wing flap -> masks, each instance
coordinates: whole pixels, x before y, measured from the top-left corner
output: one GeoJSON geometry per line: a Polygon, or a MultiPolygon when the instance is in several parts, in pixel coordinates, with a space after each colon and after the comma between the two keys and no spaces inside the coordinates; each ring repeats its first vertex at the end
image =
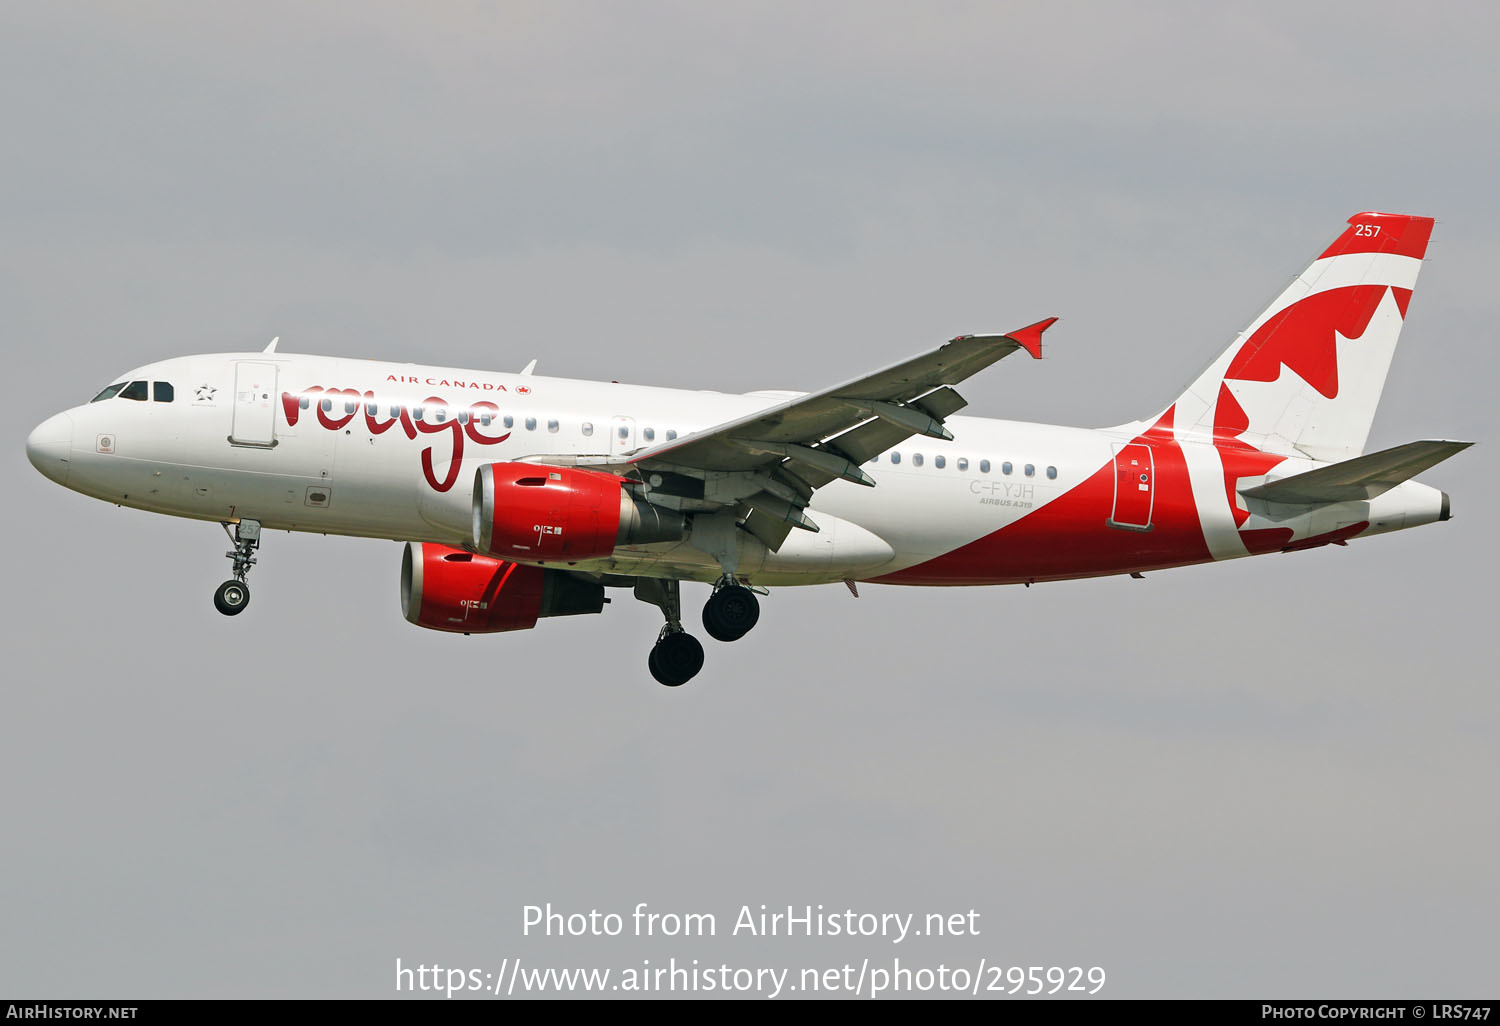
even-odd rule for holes
{"type": "Polygon", "coordinates": [[[751,507],[745,507],[739,510],[744,516],[741,527],[764,543],[770,551],[778,551],[793,528],[792,524],[780,518],[751,507]]]}
{"type": "Polygon", "coordinates": [[[968,405],[967,401],[951,387],[943,386],[911,402],[910,405],[925,412],[936,420],[940,421],[962,409],[968,405]]]}
{"type": "MultiPolygon", "coordinates": [[[[862,464],[909,438],[913,434],[909,430],[884,420],[874,419],[830,439],[817,447],[818,451],[826,451],[840,455],[854,465],[862,464]]],[[[816,469],[798,466],[795,471],[814,488],[818,488],[835,480],[837,476],[816,469]]]]}

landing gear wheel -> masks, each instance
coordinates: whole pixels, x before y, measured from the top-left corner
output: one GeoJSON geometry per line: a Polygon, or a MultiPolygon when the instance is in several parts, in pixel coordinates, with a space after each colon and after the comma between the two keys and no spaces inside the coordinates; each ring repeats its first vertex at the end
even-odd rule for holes
{"type": "Polygon", "coordinates": [[[653,648],[648,659],[648,666],[654,678],[660,683],[669,687],[677,687],[692,679],[702,668],[704,661],[704,651],[700,642],[691,635],[681,631],[665,635],[653,648]]]}
{"type": "Polygon", "coordinates": [[[248,586],[244,582],[237,580],[229,580],[221,584],[217,589],[214,595],[214,603],[219,612],[227,616],[236,615],[244,610],[248,604],[249,598],[248,586]]]}
{"type": "Polygon", "coordinates": [[[759,615],[759,603],[753,591],[746,587],[735,584],[723,587],[714,592],[703,608],[703,624],[708,634],[719,641],[728,642],[740,639],[756,625],[759,615]]]}
{"type": "Polygon", "coordinates": [[[214,603],[219,612],[227,616],[237,615],[245,609],[249,600],[249,590],[245,579],[250,569],[257,561],[253,553],[259,547],[261,527],[260,521],[248,518],[243,518],[235,522],[223,522],[221,525],[229,536],[234,546],[226,555],[232,562],[232,579],[226,581],[219,586],[214,595],[214,603]]]}

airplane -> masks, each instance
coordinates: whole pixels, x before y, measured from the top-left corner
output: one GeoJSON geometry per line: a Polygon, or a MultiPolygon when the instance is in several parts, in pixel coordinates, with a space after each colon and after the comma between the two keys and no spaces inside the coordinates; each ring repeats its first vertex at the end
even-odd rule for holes
{"type": "Polygon", "coordinates": [[[702,670],[704,646],[682,626],[681,581],[711,584],[701,623],[718,642],[738,641],[756,625],[769,587],[827,584],[941,586],[1024,584],[1144,572],[1238,557],[1315,548],[1450,519],[1449,495],[1412,479],[1473,443],[1424,439],[1366,455],[1363,450],[1434,223],[1430,218],[1365,211],[1352,217],[1335,240],[1168,406],[1140,421],[1097,430],[957,416],[967,403],[953,386],[1017,351],[1038,359],[1053,317],[1005,334],[965,334],[904,361],[815,392],[718,393],[544,377],[527,368],[506,373],[280,353],[275,339],[262,351],[171,358],[124,373],[89,402],[49,417],[27,438],[27,457],[44,476],[72,490],[120,505],[224,525],[233,573],[214,593],[217,610],[233,617],[248,607],[247,575],[267,529],[403,540],[398,592],[404,618],[422,628],[471,635],[531,629],[543,618],[602,612],[608,589],[628,589],[664,614],[647,666],[657,682],[679,687],[702,670]]]}

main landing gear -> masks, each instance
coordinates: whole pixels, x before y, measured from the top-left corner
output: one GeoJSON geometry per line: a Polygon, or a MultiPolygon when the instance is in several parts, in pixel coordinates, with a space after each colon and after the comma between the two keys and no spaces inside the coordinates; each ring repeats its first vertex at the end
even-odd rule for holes
{"type": "Polygon", "coordinates": [[[661,684],[671,687],[680,686],[698,674],[704,663],[704,649],[699,641],[679,627],[674,633],[669,626],[664,627],[648,658],[648,666],[654,678],[661,684]]]}
{"type": "Polygon", "coordinates": [[[719,580],[712,595],[704,607],[702,617],[704,628],[711,637],[723,642],[732,642],[740,639],[756,625],[759,615],[759,604],[755,594],[751,589],[738,583],[737,578],[727,575],[719,580]]]}
{"type": "Polygon", "coordinates": [[[684,630],[681,624],[680,584],[677,580],[652,578],[638,578],[635,587],[636,598],[656,605],[662,609],[666,621],[648,658],[648,666],[654,678],[665,686],[676,687],[686,683],[700,672],[704,662],[704,652],[700,642],[684,630]]]}
{"type": "Polygon", "coordinates": [[[242,519],[232,526],[227,522],[222,525],[235,547],[225,555],[233,562],[233,579],[224,582],[215,590],[214,603],[219,612],[227,616],[237,615],[245,609],[249,601],[249,591],[246,580],[250,567],[256,563],[253,553],[259,544],[261,527],[259,520],[242,519]]]}
{"type": "MultiPolygon", "coordinates": [[[[700,642],[684,630],[681,621],[680,581],[654,578],[636,578],[635,597],[660,607],[666,621],[648,658],[648,666],[655,680],[669,687],[680,686],[698,674],[704,663],[704,651],[700,642]]],[[[703,611],[703,625],[710,636],[721,641],[737,641],[754,627],[759,617],[759,604],[754,592],[732,576],[726,575],[717,584],[703,611]]]]}

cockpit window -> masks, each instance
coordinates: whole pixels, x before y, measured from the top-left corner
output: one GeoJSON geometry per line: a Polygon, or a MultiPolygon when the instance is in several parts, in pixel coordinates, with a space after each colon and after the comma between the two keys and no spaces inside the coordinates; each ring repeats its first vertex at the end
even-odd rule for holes
{"type": "Polygon", "coordinates": [[[153,393],[155,402],[168,403],[174,401],[174,390],[173,385],[167,382],[157,381],[153,383],[153,393]]]}
{"type": "Polygon", "coordinates": [[[120,398],[137,401],[148,401],[148,386],[146,381],[132,381],[119,394],[120,398]]]}
{"type": "Polygon", "coordinates": [[[99,393],[91,402],[97,402],[113,398],[125,387],[126,382],[119,382],[109,386],[99,393]]]}

